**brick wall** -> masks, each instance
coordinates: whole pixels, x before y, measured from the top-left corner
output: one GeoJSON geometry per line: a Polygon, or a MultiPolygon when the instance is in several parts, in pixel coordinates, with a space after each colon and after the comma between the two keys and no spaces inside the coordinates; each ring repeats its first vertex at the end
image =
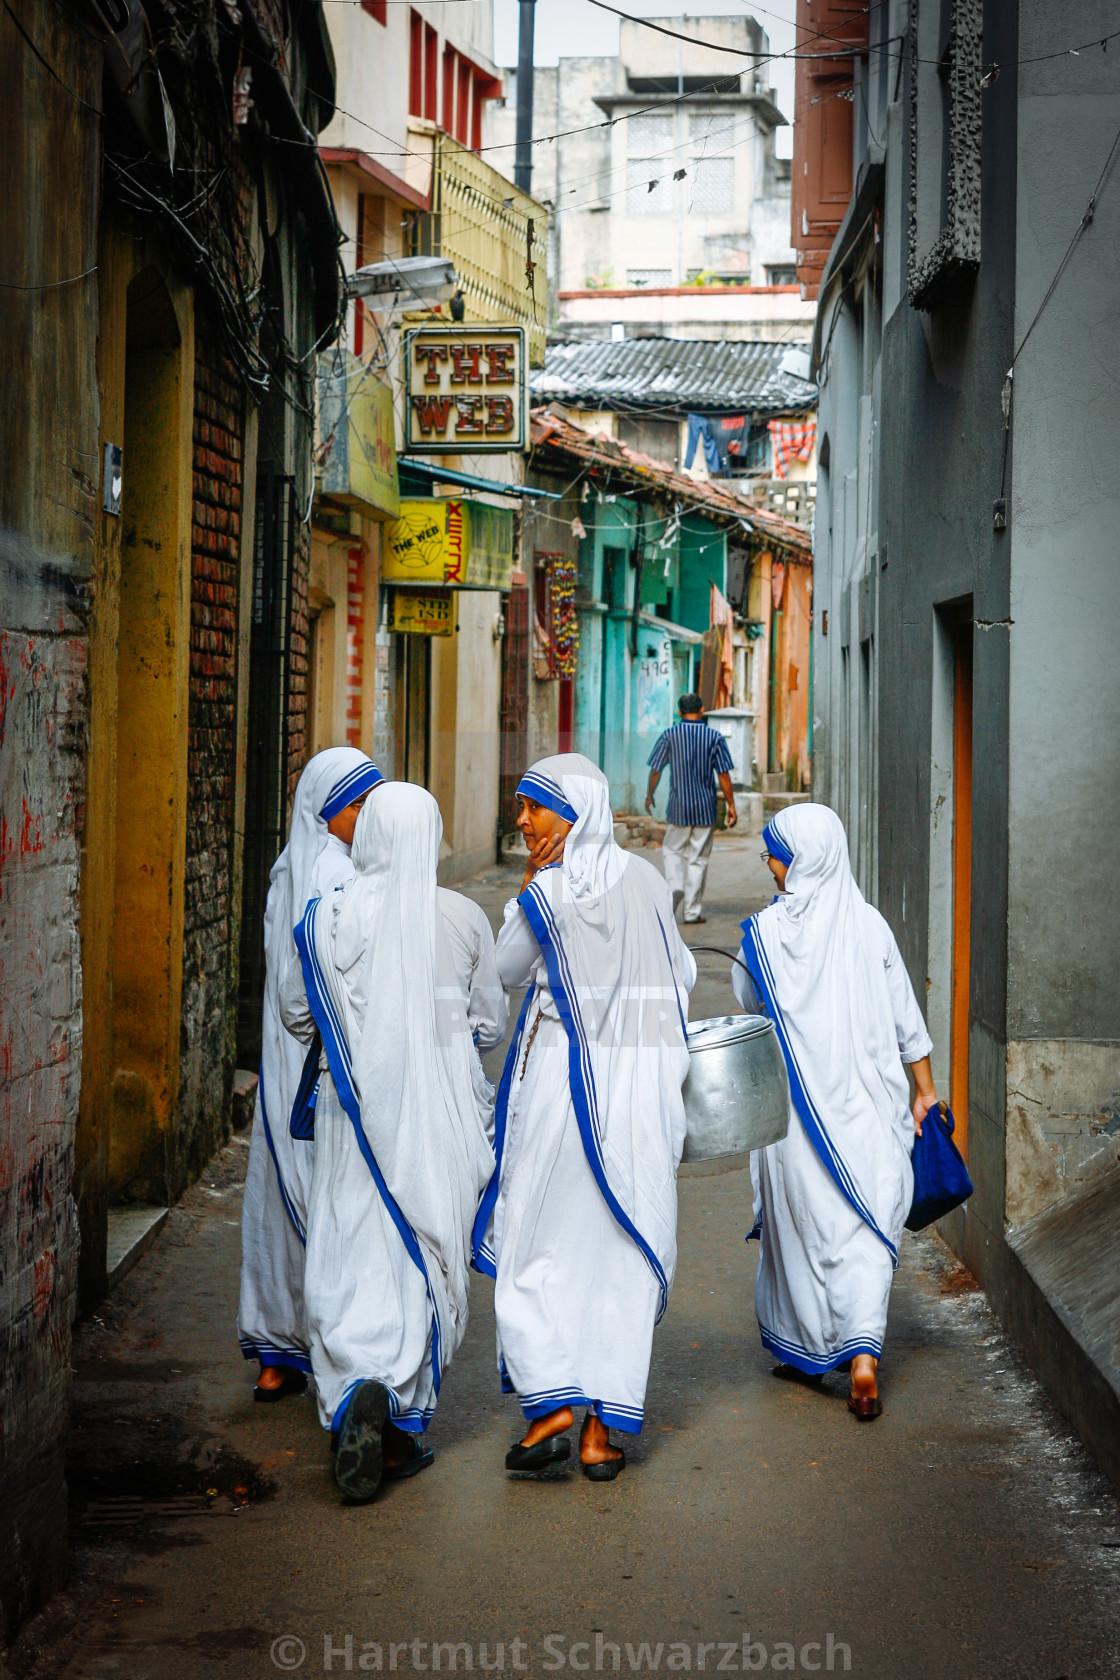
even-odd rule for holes
{"type": "Polygon", "coordinates": [[[243,482],[244,400],[240,384],[221,352],[213,324],[201,309],[196,319],[187,826],[179,1116],[173,1194],[198,1173],[225,1135],[233,1077],[235,1010],[232,934],[236,919],[232,901],[239,577],[243,482]]]}
{"type": "Polygon", "coordinates": [[[299,776],[309,755],[310,624],[309,589],[311,546],[311,527],[300,522],[296,526],[293,557],[288,720],[288,804],[289,814],[299,776]]]}

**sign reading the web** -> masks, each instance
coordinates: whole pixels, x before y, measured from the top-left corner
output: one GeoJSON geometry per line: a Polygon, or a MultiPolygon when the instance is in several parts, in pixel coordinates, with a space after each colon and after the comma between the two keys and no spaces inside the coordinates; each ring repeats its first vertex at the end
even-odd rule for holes
{"type": "Polygon", "coordinates": [[[427,327],[408,331],[404,336],[406,406],[405,443],[407,453],[462,454],[521,451],[528,445],[528,397],[526,336],[523,328],[427,327]]]}

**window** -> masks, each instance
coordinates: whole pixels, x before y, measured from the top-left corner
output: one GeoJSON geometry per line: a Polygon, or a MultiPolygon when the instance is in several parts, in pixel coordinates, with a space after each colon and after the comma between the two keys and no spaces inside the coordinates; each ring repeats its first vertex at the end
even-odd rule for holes
{"type": "Polygon", "coordinates": [[[689,210],[698,214],[727,214],[732,211],[734,200],[734,160],[730,154],[735,144],[736,133],[735,114],[732,110],[690,111],[689,124],[689,210]]]}
{"type": "Polygon", "coordinates": [[[690,210],[700,214],[727,214],[733,209],[734,167],[732,158],[699,158],[692,161],[690,171],[691,177],[690,210]]]}
{"type": "Polygon", "coordinates": [[[423,21],[419,13],[412,9],[410,13],[409,108],[409,114],[419,116],[423,115],[423,21]]]}
{"type": "Polygon", "coordinates": [[[438,120],[438,36],[436,30],[425,23],[424,34],[424,73],[423,112],[425,117],[434,122],[438,120]]]}
{"type": "Polygon", "coordinates": [[[668,268],[639,268],[626,270],[627,285],[631,287],[668,287],[672,285],[672,270],[668,268]]]}
{"type": "Polygon", "coordinates": [[[775,264],[766,266],[767,284],[771,286],[784,286],[797,284],[797,272],[795,264],[775,264]]]}
{"type": "Polygon", "coordinates": [[[672,193],[674,118],[672,114],[646,113],[632,118],[628,123],[628,187],[627,208],[630,215],[661,216],[670,214],[672,209],[672,193]]]}

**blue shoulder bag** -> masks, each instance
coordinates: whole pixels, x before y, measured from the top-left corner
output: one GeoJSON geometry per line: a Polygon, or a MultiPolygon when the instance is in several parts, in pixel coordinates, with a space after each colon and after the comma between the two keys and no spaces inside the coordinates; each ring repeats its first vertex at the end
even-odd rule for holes
{"type": "Polygon", "coordinates": [[[920,1231],[965,1201],[973,1193],[973,1186],[964,1162],[953,1141],[955,1121],[947,1105],[937,1103],[926,1113],[921,1134],[915,1137],[912,1159],[914,1178],[914,1191],[911,1209],[905,1223],[911,1231],[920,1231]]]}

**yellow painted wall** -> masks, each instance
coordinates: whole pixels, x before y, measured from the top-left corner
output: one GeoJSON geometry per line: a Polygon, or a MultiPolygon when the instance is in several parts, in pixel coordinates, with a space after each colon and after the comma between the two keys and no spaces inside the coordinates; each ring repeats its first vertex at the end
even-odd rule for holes
{"type": "Polygon", "coordinates": [[[166,1141],[178,1093],[186,812],[194,339],[193,296],[161,270],[160,256],[106,218],[102,237],[100,338],[101,440],[124,445],[121,516],[100,514],[91,635],[89,784],[82,889],[82,939],[86,994],[79,1157],[93,1159],[109,1199],[166,1200],[166,1141]]]}

